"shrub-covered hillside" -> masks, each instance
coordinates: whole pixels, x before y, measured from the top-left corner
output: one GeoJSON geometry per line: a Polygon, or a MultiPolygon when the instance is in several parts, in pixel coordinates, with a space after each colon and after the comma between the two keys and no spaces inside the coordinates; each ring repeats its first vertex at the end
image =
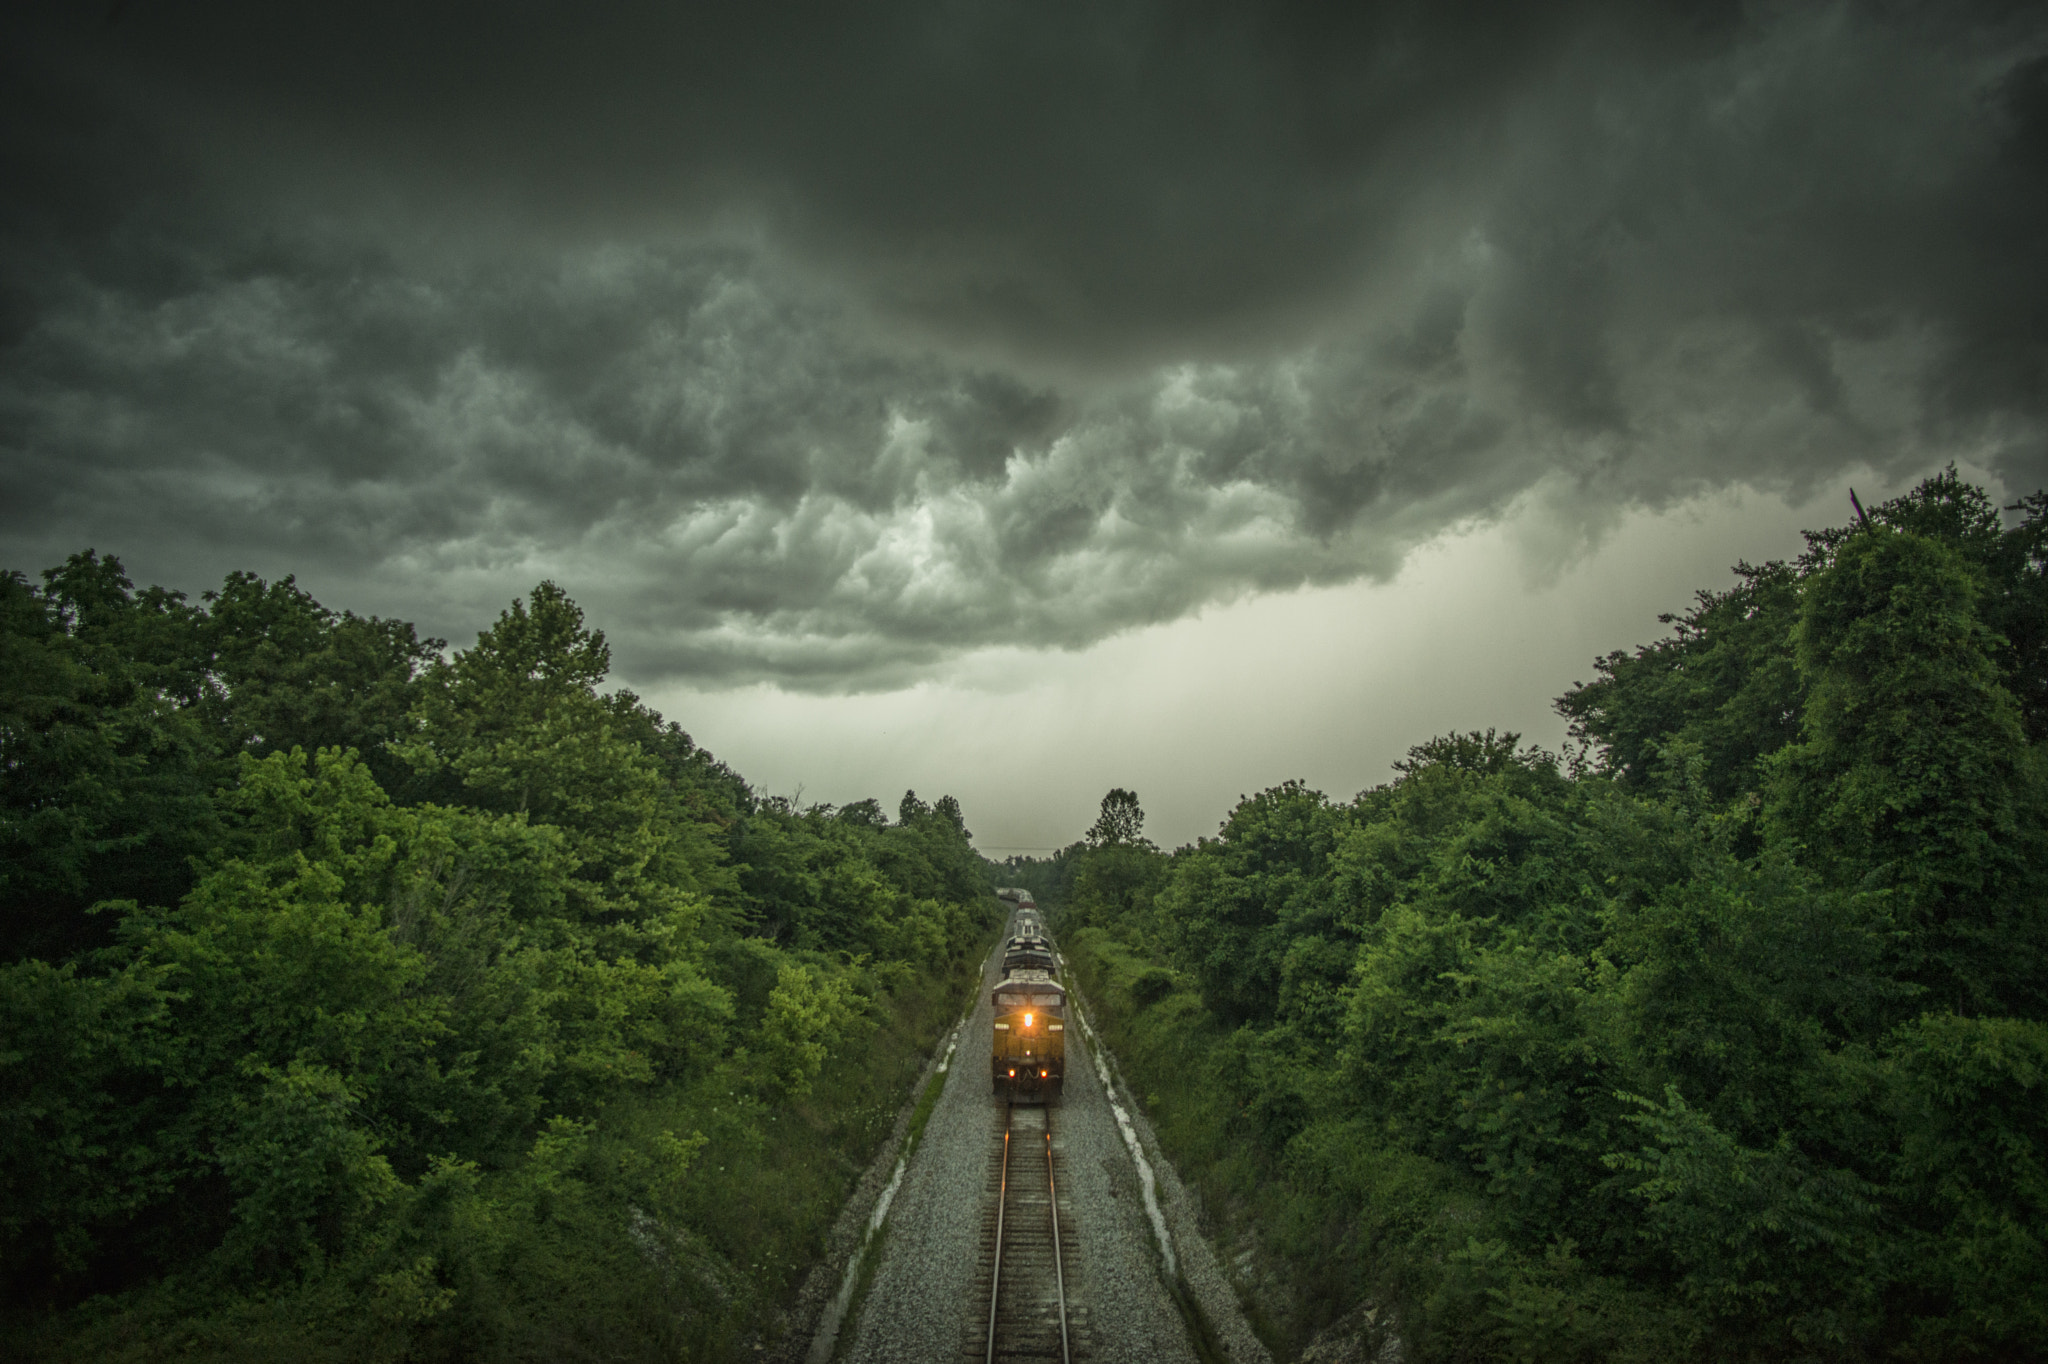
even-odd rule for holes
{"type": "Polygon", "coordinates": [[[600,693],[609,651],[572,602],[546,583],[452,656],[404,623],[331,612],[294,586],[237,574],[199,603],[129,583],[117,561],[82,553],[41,578],[0,577],[0,1244],[9,1349],[69,1358],[504,1359],[753,1357],[939,1030],[954,1017],[996,910],[955,802],[904,797],[893,822],[873,800],[836,810],[765,799],[627,692],[600,693]]]}
{"type": "Polygon", "coordinates": [[[1273,1280],[1258,1304],[1275,1339],[1290,1345],[1368,1302],[1422,1360],[2039,1360],[2048,1352],[2048,797],[2043,781],[2048,502],[2029,498],[2009,527],[1981,492],[1948,473],[1874,512],[1869,525],[1817,534],[1797,562],[1741,567],[1735,589],[1705,594],[1663,641],[1610,658],[1558,704],[1589,748],[1571,763],[1489,730],[1417,746],[1389,783],[1341,803],[1293,782],[1244,800],[1211,838],[1166,856],[1107,818],[1087,842],[1027,872],[1057,894],[1068,948],[1164,1138],[1233,1226],[1257,1229],[1273,1280]]]}

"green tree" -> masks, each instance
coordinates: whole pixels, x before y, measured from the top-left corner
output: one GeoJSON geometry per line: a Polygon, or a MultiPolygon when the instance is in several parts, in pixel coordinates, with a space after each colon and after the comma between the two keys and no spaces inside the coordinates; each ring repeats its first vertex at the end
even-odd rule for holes
{"type": "Polygon", "coordinates": [[[445,641],[419,637],[411,623],[330,611],[297,586],[292,576],[271,584],[248,572],[235,572],[215,591],[206,593],[207,615],[197,630],[211,683],[201,694],[197,709],[225,753],[247,752],[260,756],[291,749],[354,748],[382,786],[397,790],[408,771],[386,746],[410,733],[409,714],[421,699],[420,678],[440,657],[445,641]]]}
{"type": "Polygon", "coordinates": [[[1117,845],[1135,845],[1143,841],[1142,831],[1145,817],[1136,792],[1114,787],[1103,798],[1098,817],[1085,836],[1086,841],[1094,848],[1117,845]]]}
{"type": "Polygon", "coordinates": [[[60,958],[105,942],[113,920],[86,914],[97,900],[127,897],[172,903],[193,883],[189,859],[205,850],[221,832],[210,793],[219,769],[205,732],[161,684],[182,682],[175,643],[191,617],[168,593],[135,594],[118,561],[87,553],[44,575],[52,586],[39,593],[16,572],[0,576],[0,765],[7,777],[0,785],[0,955],[60,958]]]}
{"type": "MultiPolygon", "coordinates": [[[[1737,564],[1738,586],[1724,592],[1701,592],[1692,612],[1659,619],[1675,627],[1671,637],[1596,661],[1596,680],[1576,686],[1556,703],[1575,737],[1600,745],[1602,768],[1645,790],[1653,789],[1669,751],[1688,746],[1704,764],[1699,778],[1715,800],[1759,791],[1764,781],[1761,759],[1800,739],[1806,683],[1795,658],[1793,637],[1806,587],[1859,532],[1845,527],[1807,533],[1808,549],[1794,563],[1737,564]]],[[[1962,480],[1952,467],[1869,512],[1871,524],[1940,542],[1980,579],[1977,614],[1995,638],[1989,651],[2002,683],[2016,699],[2027,734],[2037,740],[2048,728],[2048,497],[2036,493],[2007,509],[2020,517],[2008,528],[1984,492],[1962,480]]]]}
{"type": "Polygon", "coordinates": [[[1759,567],[1738,563],[1739,586],[1724,592],[1700,591],[1694,608],[1682,616],[1661,615],[1659,621],[1674,628],[1671,636],[1628,653],[1617,651],[1596,662],[1596,681],[1577,685],[1556,702],[1574,738],[1601,744],[1603,768],[1639,790],[1654,790],[1659,779],[1670,780],[1670,757],[1683,750],[1698,754],[1704,765],[1699,777],[1712,798],[1724,800],[1759,787],[1759,760],[1796,740],[1805,690],[1792,656],[1791,636],[1799,608],[1800,576],[1794,568],[1774,561],[1759,567]]]}
{"type": "Polygon", "coordinates": [[[1330,852],[1344,820],[1321,793],[1291,780],[1240,802],[1223,824],[1218,839],[1204,839],[1176,863],[1172,877],[1156,898],[1156,906],[1175,938],[1177,954],[1196,975],[1206,1005],[1230,1022],[1270,1021],[1279,1007],[1283,966],[1290,944],[1322,921],[1328,906],[1323,884],[1330,852]]]}
{"type": "Polygon", "coordinates": [[[1803,742],[1782,753],[1766,813],[1767,826],[1838,883],[1895,891],[1911,929],[1904,964],[1909,976],[1941,991],[1944,999],[1972,1009],[2041,1004],[2037,981],[2043,964],[2037,918],[2014,894],[2025,885],[2028,841],[2018,818],[2030,801],[2019,707],[2002,685],[1993,656],[1999,642],[1978,616],[1983,581],[1959,554],[1934,539],[1881,527],[1846,539],[1808,586],[1796,638],[1799,664],[1809,690],[1803,742]]]}
{"type": "Polygon", "coordinates": [[[474,644],[430,672],[413,719],[415,737],[393,746],[428,790],[468,804],[548,823],[564,831],[578,865],[572,887],[583,915],[618,922],[679,912],[705,913],[714,895],[734,888],[721,834],[727,818],[713,806],[696,801],[630,736],[635,728],[659,730],[658,718],[626,717],[594,691],[610,661],[602,633],[585,627],[581,610],[553,583],[541,583],[525,603],[515,602],[474,644]]]}

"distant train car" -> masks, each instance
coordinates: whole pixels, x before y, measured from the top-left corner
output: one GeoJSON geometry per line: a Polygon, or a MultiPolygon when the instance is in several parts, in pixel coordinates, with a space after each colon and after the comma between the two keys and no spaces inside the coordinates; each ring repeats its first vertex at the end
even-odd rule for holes
{"type": "Polygon", "coordinates": [[[1010,939],[1005,947],[1001,965],[1004,975],[1019,969],[1034,969],[1056,974],[1056,960],[1049,942],[1043,938],[1018,936],[1010,939]]]}
{"type": "Polygon", "coordinates": [[[992,992],[994,1011],[992,1062],[993,1093],[1012,1102],[1054,1102],[1063,1090],[1065,991],[1047,970],[1020,968],[1010,973],[992,992]]]}

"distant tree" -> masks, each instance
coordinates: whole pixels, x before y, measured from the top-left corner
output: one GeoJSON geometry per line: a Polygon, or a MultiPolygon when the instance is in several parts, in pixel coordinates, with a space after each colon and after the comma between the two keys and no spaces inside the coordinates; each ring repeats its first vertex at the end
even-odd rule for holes
{"type": "Polygon", "coordinates": [[[865,798],[839,808],[834,817],[843,822],[859,825],[866,828],[879,829],[887,826],[889,820],[875,798],[865,798]]]}
{"type": "Polygon", "coordinates": [[[1175,939],[1180,962],[1194,972],[1207,1007],[1233,1023],[1270,1021],[1279,1007],[1284,961],[1297,938],[1325,933],[1329,899],[1321,889],[1344,817],[1320,792],[1292,780],[1242,800],[1220,827],[1219,836],[1177,856],[1171,880],[1158,892],[1157,903],[1175,939]]]}
{"type": "Polygon", "coordinates": [[[1521,735],[1511,730],[1503,734],[1490,727],[1484,733],[1473,731],[1434,737],[1425,743],[1412,747],[1405,758],[1394,762],[1394,769],[1405,776],[1412,776],[1431,766],[1441,766],[1480,775],[1491,775],[1515,770],[1519,766],[1528,766],[1529,755],[1517,750],[1521,735]]]}
{"type": "Polygon", "coordinates": [[[914,790],[906,790],[899,804],[898,822],[906,825],[929,816],[932,812],[931,806],[918,798],[914,790]]]}
{"type": "Polygon", "coordinates": [[[1155,929],[1151,914],[1153,897],[1169,871],[1170,858],[1145,841],[1086,847],[1072,862],[1058,920],[1064,931],[1097,925],[1109,926],[1128,940],[1137,940],[1155,929]]]}
{"type": "Polygon", "coordinates": [[[1091,847],[1137,844],[1143,842],[1142,831],[1145,817],[1136,792],[1114,787],[1103,797],[1098,818],[1085,835],[1091,847]]]}

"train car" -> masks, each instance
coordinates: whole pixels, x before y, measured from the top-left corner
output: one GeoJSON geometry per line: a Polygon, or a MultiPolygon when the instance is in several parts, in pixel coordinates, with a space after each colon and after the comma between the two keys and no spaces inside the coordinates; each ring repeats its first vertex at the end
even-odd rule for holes
{"type": "Polygon", "coordinates": [[[1018,968],[993,989],[994,1020],[992,1058],[993,1093],[1012,1102],[1055,1102],[1062,1094],[1064,1074],[1065,991],[1047,970],[1018,968]]]}
{"type": "Polygon", "coordinates": [[[1004,975],[1019,969],[1036,969],[1057,975],[1057,963],[1049,942],[1043,938],[1018,936],[1010,939],[1005,947],[1001,964],[1004,975]]]}

